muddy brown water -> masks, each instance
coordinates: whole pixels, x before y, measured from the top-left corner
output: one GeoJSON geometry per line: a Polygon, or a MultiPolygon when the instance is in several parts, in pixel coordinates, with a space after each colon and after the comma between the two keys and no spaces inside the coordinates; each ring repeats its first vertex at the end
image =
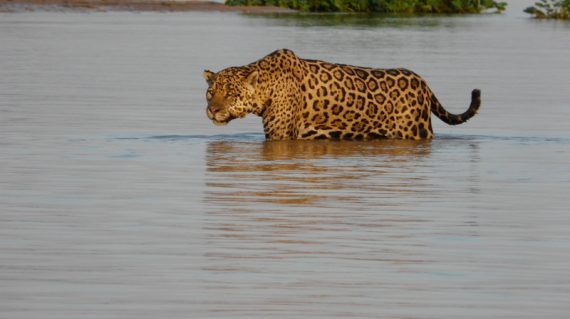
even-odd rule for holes
{"type": "Polygon", "coordinates": [[[0,13],[0,318],[549,318],[565,318],[570,311],[570,216],[569,212],[570,160],[570,23],[531,20],[517,14],[457,17],[394,18],[360,15],[315,16],[301,15],[244,15],[228,13],[200,13],[56,12],[0,13]],[[478,87],[484,92],[481,113],[465,125],[450,127],[435,119],[436,140],[423,142],[385,141],[352,142],[314,141],[265,142],[259,118],[253,116],[216,128],[206,118],[202,70],[245,64],[285,46],[303,57],[376,67],[407,67],[424,76],[448,110],[460,113],[467,107],[471,89],[478,87]]]}

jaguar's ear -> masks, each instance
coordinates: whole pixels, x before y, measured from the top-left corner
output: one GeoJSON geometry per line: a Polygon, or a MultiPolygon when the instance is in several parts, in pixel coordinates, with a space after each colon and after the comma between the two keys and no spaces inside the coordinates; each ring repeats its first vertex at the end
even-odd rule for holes
{"type": "Polygon", "coordinates": [[[213,72],[209,70],[204,70],[203,75],[204,78],[208,84],[212,84],[214,81],[216,74],[213,72]]]}
{"type": "Polygon", "coordinates": [[[246,86],[247,86],[252,89],[255,89],[258,79],[258,71],[253,71],[246,77],[245,82],[246,86]]]}

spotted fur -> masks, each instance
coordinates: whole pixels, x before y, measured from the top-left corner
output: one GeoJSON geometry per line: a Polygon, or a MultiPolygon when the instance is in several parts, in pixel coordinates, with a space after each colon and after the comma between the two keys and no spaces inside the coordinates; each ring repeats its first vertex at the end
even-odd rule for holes
{"type": "Polygon", "coordinates": [[[419,75],[406,69],[374,69],[298,58],[291,50],[281,49],[247,66],[226,68],[217,73],[205,71],[204,76],[209,86],[207,93],[207,115],[215,124],[224,125],[233,119],[243,117],[250,113],[261,116],[266,138],[272,140],[295,139],[368,139],[373,138],[428,139],[433,138],[431,119],[432,112],[447,124],[454,125],[463,123],[475,115],[480,105],[480,90],[472,90],[471,103],[467,111],[461,114],[452,114],[445,110],[426,83],[419,75]]]}

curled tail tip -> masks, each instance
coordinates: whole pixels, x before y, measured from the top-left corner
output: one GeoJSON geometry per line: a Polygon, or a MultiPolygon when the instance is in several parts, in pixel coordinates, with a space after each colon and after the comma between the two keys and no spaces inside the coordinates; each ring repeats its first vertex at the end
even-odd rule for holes
{"type": "Polygon", "coordinates": [[[472,92],[472,100],[480,100],[481,94],[481,90],[479,89],[474,89],[472,92]]]}
{"type": "Polygon", "coordinates": [[[468,109],[464,113],[460,114],[452,114],[445,110],[433,94],[432,97],[432,112],[438,117],[446,123],[450,125],[456,125],[464,123],[477,114],[481,104],[481,91],[478,89],[473,89],[472,92],[471,102],[468,109]]]}
{"type": "Polygon", "coordinates": [[[471,115],[472,116],[476,113],[479,108],[481,104],[481,92],[479,89],[475,89],[472,91],[472,95],[470,109],[474,111],[471,115]]]}

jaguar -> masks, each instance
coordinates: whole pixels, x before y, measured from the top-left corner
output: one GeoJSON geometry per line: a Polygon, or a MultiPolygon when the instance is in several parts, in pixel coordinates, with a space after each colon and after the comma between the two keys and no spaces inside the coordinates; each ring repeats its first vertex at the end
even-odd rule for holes
{"type": "Polygon", "coordinates": [[[463,114],[453,114],[444,109],[424,79],[414,72],[404,68],[382,69],[331,63],[319,60],[301,59],[292,50],[280,49],[253,63],[243,66],[226,68],[218,72],[205,70],[203,75],[208,85],[206,95],[207,103],[206,114],[215,125],[224,125],[237,118],[242,118],[251,113],[261,117],[266,139],[271,140],[316,139],[356,139],[389,138],[419,140],[433,138],[431,112],[448,125],[457,125],[465,122],[476,114],[481,104],[481,94],[479,89],[472,90],[470,106],[463,114]]]}

